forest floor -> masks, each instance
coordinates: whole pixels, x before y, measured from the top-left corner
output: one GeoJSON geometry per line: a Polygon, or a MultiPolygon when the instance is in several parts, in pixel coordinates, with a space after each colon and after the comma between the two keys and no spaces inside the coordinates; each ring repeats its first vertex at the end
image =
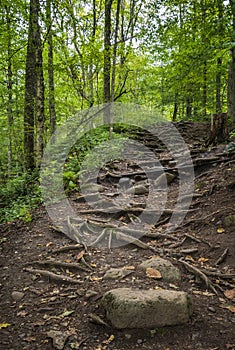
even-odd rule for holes
{"type": "MultiPolygon", "coordinates": [[[[66,250],[61,249],[75,243],[55,229],[43,205],[33,212],[33,221],[27,223],[17,221],[1,226],[0,245],[0,296],[1,300],[0,317],[0,350],[23,350],[80,349],[95,350],[114,349],[118,350],[141,349],[182,350],[186,349],[201,350],[235,350],[235,221],[230,216],[235,214],[235,157],[224,152],[225,144],[206,151],[203,145],[204,138],[208,130],[206,124],[185,123],[180,130],[190,147],[195,166],[195,194],[190,209],[183,222],[171,236],[164,236],[168,224],[169,214],[165,213],[160,219],[161,223],[154,226],[151,232],[156,234],[155,238],[144,237],[140,240],[148,245],[150,249],[144,249],[131,244],[109,249],[105,244],[95,247],[88,247],[87,252],[80,246],[66,250]],[[104,292],[117,287],[130,287],[144,289],[164,288],[187,291],[193,299],[193,313],[189,323],[185,325],[144,330],[136,329],[115,330],[111,326],[100,323],[107,322],[100,301],[104,292]],[[159,255],[169,260],[181,270],[182,276],[181,282],[175,285],[151,278],[137,268],[139,264],[154,255],[159,255]],[[109,280],[103,278],[106,271],[113,267],[125,267],[131,267],[130,274],[122,278],[109,280]],[[45,276],[36,270],[48,271],[71,278],[72,281],[56,281],[50,276],[45,276]],[[188,271],[181,259],[199,270],[188,271]],[[208,280],[208,285],[195,271],[203,271],[208,280]],[[57,267],[56,262],[64,262],[69,265],[57,267]],[[73,269],[69,263],[77,263],[73,269]],[[52,259],[53,263],[45,263],[52,259]],[[80,271],[78,265],[84,268],[80,271]],[[84,257],[86,264],[82,262],[84,257]]],[[[79,194],[72,194],[71,201],[78,212],[83,209],[85,218],[90,216],[84,212],[88,205],[78,199],[79,194]]],[[[177,195],[178,178],[170,184],[168,203],[177,195]]],[[[103,183],[109,193],[115,187],[106,179],[103,183]]],[[[115,162],[116,169],[110,169],[117,174],[124,170],[115,162]]],[[[137,203],[145,200],[146,195],[138,195],[137,203]]],[[[125,213],[116,220],[126,221],[125,213]]],[[[166,160],[167,155],[162,152],[161,157],[166,160]]]]}

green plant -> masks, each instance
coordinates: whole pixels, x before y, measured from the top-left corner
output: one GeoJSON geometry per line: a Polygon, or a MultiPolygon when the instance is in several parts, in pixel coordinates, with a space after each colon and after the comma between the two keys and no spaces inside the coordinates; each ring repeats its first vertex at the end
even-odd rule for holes
{"type": "Polygon", "coordinates": [[[38,176],[36,172],[32,174],[26,173],[14,178],[10,179],[5,183],[2,183],[0,187],[0,222],[11,222],[18,219],[28,222],[32,220],[31,210],[36,208],[41,201],[41,195],[38,180],[38,176]]]}

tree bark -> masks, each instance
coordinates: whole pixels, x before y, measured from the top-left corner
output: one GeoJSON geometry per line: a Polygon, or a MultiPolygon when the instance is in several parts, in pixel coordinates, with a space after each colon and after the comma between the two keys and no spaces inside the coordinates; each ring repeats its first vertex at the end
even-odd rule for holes
{"type": "Polygon", "coordinates": [[[55,97],[54,76],[54,69],[53,48],[53,39],[52,28],[51,7],[51,0],[47,0],[46,7],[47,27],[48,35],[47,39],[48,45],[48,81],[49,97],[48,101],[49,105],[50,123],[50,136],[51,134],[52,136],[55,131],[56,125],[56,118],[55,101],[55,97]]]}
{"type": "MultiPolygon", "coordinates": [[[[216,82],[216,113],[221,113],[222,111],[221,89],[221,85],[222,65],[222,57],[220,57],[217,59],[217,63],[216,82]]],[[[217,0],[218,14],[218,35],[220,42],[223,34],[223,3],[221,0],[217,0]]]]}
{"type": "Polygon", "coordinates": [[[24,166],[26,171],[32,171],[35,167],[34,137],[34,126],[35,110],[36,88],[37,79],[36,76],[36,47],[37,25],[38,11],[37,0],[31,0],[30,3],[29,24],[28,31],[28,39],[27,48],[26,63],[25,86],[24,116],[24,166]]]}
{"type": "MultiPolygon", "coordinates": [[[[111,11],[113,0],[105,0],[105,18],[104,39],[104,103],[110,103],[111,101],[111,11]]],[[[110,119],[110,108],[106,108],[105,110],[104,117],[104,121],[105,123],[109,123],[110,119]]]]}
{"type": "Polygon", "coordinates": [[[7,70],[7,80],[8,100],[7,105],[8,127],[8,176],[11,176],[12,170],[12,139],[13,117],[13,112],[12,108],[13,98],[12,100],[13,94],[12,88],[13,84],[12,79],[13,74],[12,71],[12,50],[11,45],[12,47],[11,29],[11,25],[10,8],[7,6],[5,6],[6,13],[7,27],[7,41],[8,39],[7,46],[8,65],[7,70]]]}
{"type": "MultiPolygon", "coordinates": [[[[44,142],[44,82],[43,69],[42,46],[41,39],[40,26],[37,17],[37,23],[36,46],[36,73],[37,83],[36,88],[37,86],[36,95],[36,114],[35,112],[37,125],[36,124],[37,134],[37,166],[40,167],[43,154],[44,142]]],[[[37,2],[38,10],[39,12],[39,0],[37,2]]]]}
{"type": "MultiPolygon", "coordinates": [[[[228,114],[232,119],[233,124],[235,127],[235,44],[231,49],[231,59],[229,64],[228,85],[228,114]]],[[[230,4],[232,13],[233,20],[233,24],[232,39],[231,37],[232,42],[235,42],[235,0],[230,0],[230,4]]]]}

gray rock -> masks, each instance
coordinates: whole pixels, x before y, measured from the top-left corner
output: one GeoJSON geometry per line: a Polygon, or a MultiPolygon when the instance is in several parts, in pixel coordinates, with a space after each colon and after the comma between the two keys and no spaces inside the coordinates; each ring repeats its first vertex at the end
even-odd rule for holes
{"type": "Polygon", "coordinates": [[[166,290],[134,290],[130,288],[118,288],[105,293],[102,299],[102,303],[106,311],[106,317],[111,322],[112,326],[118,329],[148,328],[152,328],[182,324],[187,323],[192,312],[192,305],[191,300],[187,293],[178,291],[166,290]]]}
{"type": "Polygon", "coordinates": [[[132,187],[127,190],[126,193],[131,194],[140,195],[147,194],[149,192],[148,188],[143,185],[136,185],[132,187]]]}
{"type": "Polygon", "coordinates": [[[13,291],[11,295],[13,300],[15,301],[19,301],[23,298],[25,294],[23,292],[13,291]]]}
{"type": "Polygon", "coordinates": [[[140,269],[147,270],[147,268],[153,268],[159,271],[160,271],[161,275],[162,275],[162,279],[168,282],[177,282],[181,280],[181,275],[180,270],[169,261],[165,259],[163,259],[159,257],[154,257],[156,258],[149,259],[140,264],[139,267],[140,269]]]}
{"type": "Polygon", "coordinates": [[[226,216],[224,219],[224,224],[226,227],[235,226],[235,215],[228,215],[230,216],[226,216]]]}
{"type": "Polygon", "coordinates": [[[162,174],[154,181],[154,186],[157,187],[164,187],[168,185],[166,184],[170,184],[174,180],[176,176],[174,174],[168,173],[167,172],[162,174]]]}
{"type": "Polygon", "coordinates": [[[86,299],[89,299],[93,297],[98,295],[98,292],[97,292],[93,290],[87,290],[85,296],[86,299]]]}
{"type": "Polygon", "coordinates": [[[104,279],[121,279],[127,276],[132,273],[133,273],[133,270],[122,268],[111,268],[110,270],[106,271],[105,276],[104,274],[104,279]]]}

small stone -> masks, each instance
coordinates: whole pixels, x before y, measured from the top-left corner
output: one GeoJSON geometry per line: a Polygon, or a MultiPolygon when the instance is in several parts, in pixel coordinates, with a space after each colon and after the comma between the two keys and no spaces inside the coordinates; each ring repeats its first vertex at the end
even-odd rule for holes
{"type": "Polygon", "coordinates": [[[25,294],[23,292],[13,291],[11,295],[13,300],[15,301],[19,301],[23,298],[25,294]]]}
{"type": "Polygon", "coordinates": [[[148,188],[142,185],[136,185],[132,187],[127,190],[126,193],[131,194],[140,195],[147,194],[149,192],[148,188]]]}
{"type": "Polygon", "coordinates": [[[217,312],[216,311],[214,307],[208,307],[208,311],[212,312],[213,313],[217,312]]]}
{"type": "Polygon", "coordinates": [[[88,299],[92,298],[93,297],[98,295],[98,293],[96,291],[92,290],[87,290],[86,295],[85,293],[85,298],[88,299]]]}
{"type": "Polygon", "coordinates": [[[125,338],[130,339],[131,339],[132,335],[131,337],[131,334],[125,334],[125,338]]]}
{"type": "Polygon", "coordinates": [[[138,339],[137,342],[137,344],[142,344],[143,342],[143,340],[142,339],[138,339]]]}
{"type": "Polygon", "coordinates": [[[235,226],[235,215],[228,215],[230,216],[226,216],[224,219],[224,223],[225,227],[235,226]]]}
{"type": "Polygon", "coordinates": [[[133,272],[133,271],[128,269],[122,268],[111,268],[110,270],[106,271],[106,272],[103,278],[106,279],[121,279],[127,276],[133,272]]]}

